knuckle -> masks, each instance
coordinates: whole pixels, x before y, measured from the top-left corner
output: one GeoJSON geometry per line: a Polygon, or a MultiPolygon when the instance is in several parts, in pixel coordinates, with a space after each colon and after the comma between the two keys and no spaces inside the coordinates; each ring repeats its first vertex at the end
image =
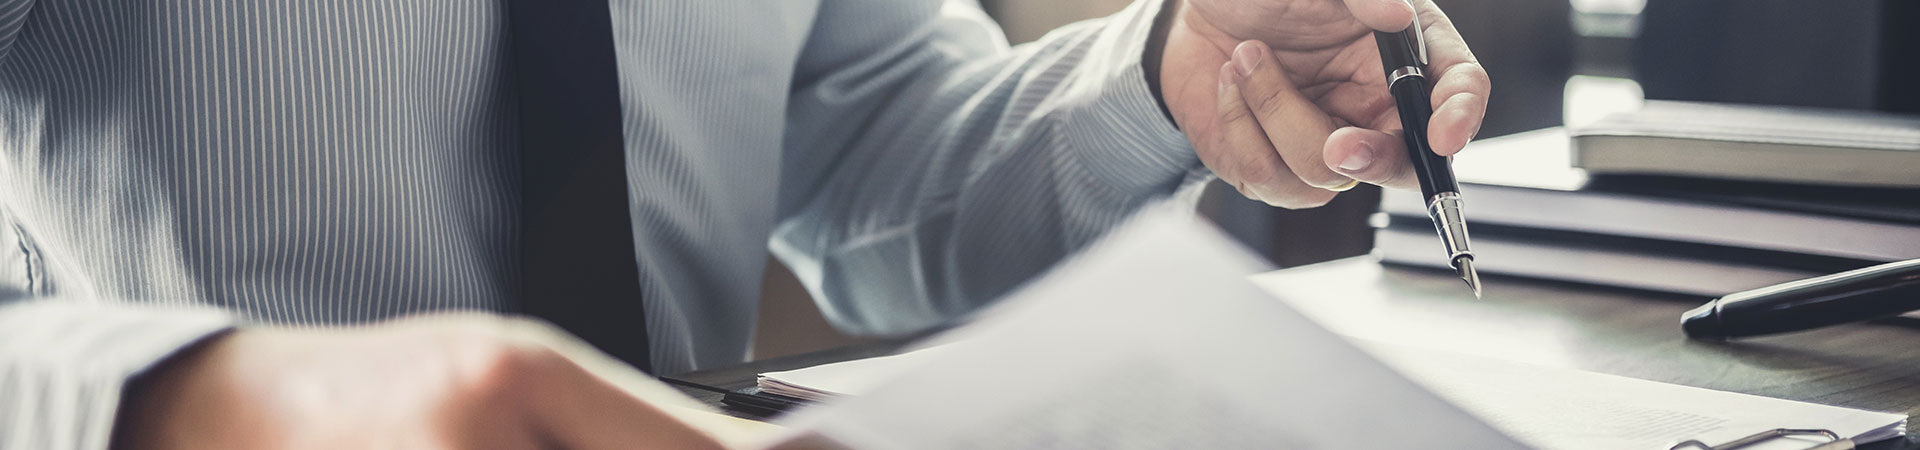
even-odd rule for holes
{"type": "Polygon", "coordinates": [[[1265,163],[1256,157],[1242,161],[1238,173],[1241,182],[1252,185],[1270,185],[1278,174],[1277,170],[1270,165],[1265,163]]]}
{"type": "Polygon", "coordinates": [[[1285,112],[1289,106],[1288,97],[1283,89],[1268,88],[1243,90],[1249,97],[1248,103],[1263,113],[1263,115],[1274,116],[1285,112]]]}
{"type": "Polygon", "coordinates": [[[1447,73],[1452,76],[1457,76],[1467,83],[1472,92],[1484,95],[1491,84],[1490,76],[1480,63],[1472,61],[1457,63],[1450,67],[1447,73]]]}
{"type": "Polygon", "coordinates": [[[1253,117],[1248,109],[1237,102],[1228,102],[1222,105],[1219,115],[1222,124],[1232,124],[1245,122],[1253,117]]]}

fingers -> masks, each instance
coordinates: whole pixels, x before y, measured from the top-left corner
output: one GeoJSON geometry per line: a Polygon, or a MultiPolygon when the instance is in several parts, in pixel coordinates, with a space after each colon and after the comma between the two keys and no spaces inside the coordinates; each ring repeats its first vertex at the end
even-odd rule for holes
{"type": "Polygon", "coordinates": [[[1196,148],[1205,163],[1244,196],[1275,206],[1290,208],[1307,208],[1323,205],[1336,193],[1310,186],[1295,176],[1289,166],[1270,143],[1267,135],[1244,101],[1240,88],[1243,80],[1231,61],[1221,66],[1219,91],[1216,96],[1218,124],[1211,143],[1196,148]]]}
{"type": "Polygon", "coordinates": [[[1402,136],[1364,128],[1346,127],[1332,133],[1328,140],[1325,159],[1335,162],[1334,169],[1359,181],[1399,189],[1418,190],[1417,177],[1413,172],[1402,136]]]}
{"type": "Polygon", "coordinates": [[[1267,46],[1259,41],[1244,41],[1233,51],[1231,64],[1243,82],[1236,84],[1240,94],[1269,140],[1295,176],[1309,185],[1323,189],[1350,187],[1351,179],[1329,169],[1322,155],[1326,140],[1335,128],[1333,120],[1324,113],[1319,106],[1301,94],[1283,71],[1267,46]]]}
{"type": "Polygon", "coordinates": [[[1421,0],[1417,2],[1430,57],[1429,68],[1436,72],[1431,100],[1434,110],[1428,133],[1429,143],[1437,154],[1448,156],[1457,153],[1475,136],[1481,127],[1491,89],[1490,78],[1443,12],[1430,1],[1421,0]]]}
{"type": "Polygon", "coordinates": [[[1482,123],[1487,105],[1485,96],[1477,93],[1469,92],[1462,92],[1443,99],[1430,118],[1428,129],[1429,144],[1435,153],[1444,156],[1450,156],[1462,150],[1465,146],[1478,132],[1482,123]]]}
{"type": "Polygon", "coordinates": [[[1357,20],[1375,30],[1392,32],[1404,30],[1408,27],[1412,19],[1414,11],[1412,6],[1405,0],[1344,0],[1348,9],[1357,20]]]}

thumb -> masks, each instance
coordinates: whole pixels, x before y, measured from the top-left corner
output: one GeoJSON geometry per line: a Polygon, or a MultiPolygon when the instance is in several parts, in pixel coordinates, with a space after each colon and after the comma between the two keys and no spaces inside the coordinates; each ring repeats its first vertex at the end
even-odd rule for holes
{"type": "Polygon", "coordinates": [[[1381,31],[1394,32],[1405,30],[1412,22],[1414,15],[1414,9],[1408,0],[1344,0],[1349,11],[1357,20],[1373,29],[1381,31]]]}
{"type": "Polygon", "coordinates": [[[1418,190],[1417,180],[1408,157],[1402,136],[1358,127],[1346,127],[1334,132],[1328,140],[1325,157],[1336,171],[1360,181],[1387,187],[1406,190],[1418,190]]]}

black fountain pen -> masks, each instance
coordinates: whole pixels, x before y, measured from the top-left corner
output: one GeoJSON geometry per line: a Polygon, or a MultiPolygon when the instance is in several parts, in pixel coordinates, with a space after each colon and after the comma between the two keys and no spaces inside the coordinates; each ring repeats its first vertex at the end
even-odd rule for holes
{"type": "Polygon", "coordinates": [[[1388,88],[1395,100],[1403,128],[1406,147],[1428,206],[1428,211],[1448,255],[1449,262],[1477,298],[1481,296],[1481,283],[1473,264],[1475,257],[1471,250],[1465,221],[1461,211],[1461,199],[1449,158],[1436,154],[1428,142],[1428,124],[1432,115],[1430,86],[1425,74],[1428,58],[1417,16],[1409,29],[1393,33],[1375,32],[1374,36],[1387,74],[1388,88]]]}
{"type": "Polygon", "coordinates": [[[1682,314],[1682,328],[1686,335],[1694,339],[1717,340],[1781,333],[1895,316],[1920,309],[1920,258],[1880,265],[1819,277],[1780,284],[1727,295],[1682,314]]]}

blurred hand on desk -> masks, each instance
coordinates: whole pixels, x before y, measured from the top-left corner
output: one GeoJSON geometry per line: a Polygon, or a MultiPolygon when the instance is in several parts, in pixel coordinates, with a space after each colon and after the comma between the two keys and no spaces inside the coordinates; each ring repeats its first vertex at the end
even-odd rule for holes
{"type": "Polygon", "coordinates": [[[1435,81],[1429,139],[1437,154],[1458,153],[1480,128],[1491,86],[1489,78],[1445,15],[1428,0],[1302,0],[1181,0],[1167,24],[1159,81],[1164,101],[1208,168],[1249,198],[1288,208],[1319,207],[1355,181],[1414,190],[1416,180],[1399,136],[1399,118],[1388,90],[1372,31],[1403,31],[1418,11],[1435,81]]]}
{"type": "Polygon", "coordinates": [[[658,399],[645,399],[583,366],[581,358],[559,350],[558,340],[514,334],[512,319],[464,315],[416,318],[356,329],[307,331],[248,328],[212,339],[166,365],[131,390],[115,438],[116,449],[395,448],[420,449],[537,448],[598,449],[630,448],[644,441],[648,448],[721,448],[713,438],[676,419],[658,399]]]}

